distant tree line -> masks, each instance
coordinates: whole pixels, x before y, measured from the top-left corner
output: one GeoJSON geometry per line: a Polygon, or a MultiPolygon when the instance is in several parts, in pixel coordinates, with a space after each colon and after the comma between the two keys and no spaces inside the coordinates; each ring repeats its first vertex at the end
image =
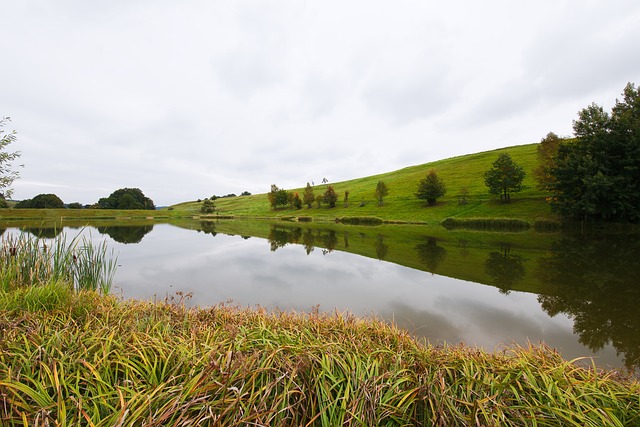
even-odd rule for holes
{"type": "MultiPolygon", "coordinates": [[[[97,203],[93,205],[83,205],[77,201],[66,205],[56,194],[39,194],[31,199],[27,199],[17,202],[14,208],[19,209],[60,209],[64,208],[73,209],[81,209],[85,208],[100,209],[144,210],[155,210],[156,208],[154,203],[150,198],[146,197],[140,189],[136,188],[122,188],[114,192],[108,197],[99,199],[97,203]]],[[[0,203],[1,208],[3,203],[0,203]]]]}

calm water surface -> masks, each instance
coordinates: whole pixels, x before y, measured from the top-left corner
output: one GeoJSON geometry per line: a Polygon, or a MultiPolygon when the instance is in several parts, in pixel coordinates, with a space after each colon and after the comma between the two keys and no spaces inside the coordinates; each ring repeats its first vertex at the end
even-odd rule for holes
{"type": "MultiPolygon", "coordinates": [[[[630,319],[615,319],[625,314],[613,313],[601,319],[590,317],[589,310],[573,307],[572,285],[560,291],[543,293],[566,275],[575,275],[577,266],[553,264],[562,261],[563,255],[553,251],[562,242],[537,251],[520,251],[497,240],[490,244],[476,244],[480,249],[469,248],[466,239],[450,242],[417,236],[415,259],[422,263],[419,270],[387,261],[396,252],[401,254],[409,237],[396,244],[389,236],[341,231],[333,232],[306,231],[308,237],[316,232],[316,241],[305,240],[305,231],[292,226],[279,231],[274,228],[266,237],[250,237],[250,233],[220,233],[213,227],[195,230],[158,223],[154,226],[87,229],[82,232],[97,240],[106,240],[117,254],[119,267],[115,276],[113,292],[127,298],[161,300],[177,296],[177,292],[189,294],[188,305],[207,306],[229,302],[241,306],[288,310],[309,311],[317,307],[321,311],[347,311],[360,316],[377,316],[389,320],[432,343],[463,343],[493,350],[512,343],[543,342],[557,349],[568,359],[591,355],[599,366],[608,367],[634,366],[633,360],[639,352],[637,340],[624,338],[634,330],[601,334],[600,328],[620,328],[619,323],[637,327],[637,312],[626,314],[630,319]],[[475,263],[479,265],[477,275],[489,284],[477,283],[464,276],[474,276],[473,267],[459,278],[449,272],[466,270],[475,263]],[[373,254],[365,256],[347,252],[361,244],[373,254]],[[518,291],[518,279],[524,288],[536,286],[539,293],[518,291]]],[[[638,291],[632,288],[624,299],[637,298],[638,291]]],[[[70,237],[80,230],[65,229],[70,237]]]]}

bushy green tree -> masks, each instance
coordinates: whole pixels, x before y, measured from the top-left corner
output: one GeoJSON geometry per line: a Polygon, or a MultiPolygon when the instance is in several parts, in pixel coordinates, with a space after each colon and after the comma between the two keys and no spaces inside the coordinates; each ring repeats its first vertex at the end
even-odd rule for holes
{"type": "Polygon", "coordinates": [[[374,196],[378,201],[378,205],[383,205],[383,200],[388,194],[388,188],[386,184],[382,181],[379,181],[376,186],[375,193],[374,191],[374,196]]]}
{"type": "Polygon", "coordinates": [[[200,212],[204,214],[211,214],[215,212],[215,205],[214,201],[209,199],[205,199],[202,203],[202,205],[200,209],[200,212]]]}
{"type": "Polygon", "coordinates": [[[496,195],[500,195],[501,200],[506,202],[510,201],[510,194],[521,191],[524,187],[522,183],[526,174],[522,168],[512,160],[509,154],[504,153],[499,155],[498,159],[493,163],[491,169],[485,172],[485,183],[489,190],[490,194],[496,195]]]}
{"type": "Polygon", "coordinates": [[[11,186],[14,180],[19,177],[19,173],[12,168],[11,163],[20,156],[20,152],[9,152],[5,150],[7,146],[16,140],[16,132],[14,131],[7,133],[2,129],[10,119],[9,117],[2,117],[0,120],[0,196],[4,200],[5,197],[10,198],[12,194],[11,186]]]}
{"type": "Polygon", "coordinates": [[[271,185],[271,190],[268,194],[268,198],[271,206],[274,209],[283,208],[281,207],[286,207],[289,202],[289,195],[287,191],[283,189],[278,188],[275,184],[271,185]]]}
{"type": "Polygon", "coordinates": [[[59,209],[64,208],[64,203],[57,195],[53,194],[40,194],[31,199],[24,200],[16,204],[15,208],[21,209],[25,208],[40,209],[51,209],[55,208],[59,209]]]}
{"type": "Polygon", "coordinates": [[[640,222],[640,88],[636,88],[634,84],[628,83],[623,92],[623,100],[617,100],[610,115],[600,106],[593,104],[580,111],[573,125],[576,140],[559,146],[555,165],[551,171],[553,179],[550,189],[553,194],[550,205],[564,217],[582,220],[640,222]]]}
{"type": "Polygon", "coordinates": [[[99,199],[98,206],[102,209],[115,209],[138,210],[155,210],[155,205],[151,199],[145,196],[141,190],[137,188],[123,188],[115,191],[108,197],[99,199]]]}
{"type": "Polygon", "coordinates": [[[82,209],[83,207],[83,205],[79,202],[71,202],[73,203],[69,203],[67,206],[68,209],[82,209]]]}
{"type": "Polygon", "coordinates": [[[311,208],[314,201],[315,201],[314,190],[313,192],[313,187],[307,182],[303,195],[303,200],[304,204],[306,204],[308,208],[311,208]]]}
{"type": "Polygon", "coordinates": [[[443,196],[446,192],[446,188],[442,179],[437,175],[436,171],[432,169],[429,172],[426,177],[419,182],[418,189],[416,195],[417,198],[426,200],[428,205],[435,205],[438,198],[443,196]]]}
{"type": "Polygon", "coordinates": [[[329,185],[326,190],[323,196],[323,202],[328,204],[330,208],[336,207],[335,206],[338,199],[338,196],[333,187],[333,186],[329,185]]]}

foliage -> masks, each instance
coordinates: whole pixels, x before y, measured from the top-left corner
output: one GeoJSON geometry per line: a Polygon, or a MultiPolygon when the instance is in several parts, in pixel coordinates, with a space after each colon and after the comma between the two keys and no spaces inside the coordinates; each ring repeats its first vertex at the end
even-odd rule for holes
{"type": "Polygon", "coordinates": [[[552,172],[556,165],[556,159],[559,147],[564,140],[551,131],[541,141],[537,148],[538,166],[534,169],[533,174],[538,184],[538,187],[543,190],[549,190],[552,186],[554,182],[554,178],[552,172]]]}
{"type": "Polygon", "coordinates": [[[508,153],[504,153],[499,155],[498,159],[493,163],[491,168],[485,172],[485,184],[489,189],[490,194],[496,195],[500,195],[501,200],[506,202],[510,201],[510,194],[514,192],[520,192],[523,188],[523,182],[525,175],[523,168],[514,162],[508,153]]]}
{"type": "Polygon", "coordinates": [[[298,209],[298,210],[302,208],[302,200],[301,200],[298,192],[294,192],[292,198],[292,204],[294,209],[298,209]]]}
{"type": "Polygon", "coordinates": [[[9,206],[7,202],[3,196],[1,194],[0,196],[0,209],[5,209],[9,208],[9,206]]]}
{"type": "Polygon", "coordinates": [[[303,195],[303,202],[310,210],[315,199],[313,188],[308,182],[307,182],[303,195]]]}
{"type": "Polygon", "coordinates": [[[40,194],[31,199],[27,199],[20,202],[16,204],[15,208],[20,209],[24,209],[28,208],[35,209],[57,209],[64,208],[64,203],[57,195],[53,194],[40,194]]]}
{"type": "Polygon", "coordinates": [[[439,177],[434,169],[429,171],[426,177],[419,182],[418,189],[416,197],[427,201],[428,205],[432,206],[436,204],[437,198],[444,196],[446,192],[446,188],[443,180],[439,177]]]}
{"type": "Polygon", "coordinates": [[[140,189],[136,188],[123,188],[115,191],[107,198],[103,198],[99,199],[98,204],[101,209],[112,209],[135,210],[155,210],[155,206],[152,200],[144,195],[140,189]]]}
{"type": "Polygon", "coordinates": [[[200,212],[204,214],[211,214],[215,212],[215,205],[214,201],[207,199],[202,202],[202,205],[200,209],[200,212]]]}
{"type": "Polygon", "coordinates": [[[283,189],[278,188],[275,184],[273,184],[270,191],[267,195],[272,209],[276,209],[286,207],[289,202],[289,195],[287,191],[283,189]]]}
{"type": "Polygon", "coordinates": [[[578,117],[573,126],[577,141],[560,145],[555,166],[551,171],[555,181],[549,186],[554,195],[551,201],[552,207],[564,217],[582,220],[640,222],[640,88],[629,82],[623,92],[623,101],[617,100],[610,116],[600,105],[592,104],[579,112],[578,117]]]}
{"type": "Polygon", "coordinates": [[[378,202],[378,205],[383,205],[383,200],[388,194],[388,188],[386,184],[382,181],[378,181],[376,188],[374,192],[374,196],[378,202]]]}
{"type": "Polygon", "coordinates": [[[461,219],[448,217],[441,222],[442,226],[450,230],[455,229],[491,230],[494,231],[523,231],[529,229],[530,225],[528,222],[522,220],[509,218],[471,218],[461,219]]]}
{"type": "Polygon", "coordinates": [[[71,202],[73,203],[69,203],[67,206],[68,209],[82,209],[83,207],[83,205],[79,202],[71,202]]]}
{"type": "Polygon", "coordinates": [[[328,185],[326,190],[323,196],[323,202],[328,204],[330,208],[334,208],[338,199],[338,196],[333,186],[332,185],[328,185]]]}
{"type": "Polygon", "coordinates": [[[21,156],[20,152],[9,152],[5,150],[7,146],[16,140],[16,132],[14,131],[8,133],[2,129],[10,119],[9,117],[2,117],[0,120],[0,196],[4,199],[5,197],[10,198],[13,192],[11,188],[13,181],[19,177],[19,173],[11,168],[11,162],[21,156]]]}

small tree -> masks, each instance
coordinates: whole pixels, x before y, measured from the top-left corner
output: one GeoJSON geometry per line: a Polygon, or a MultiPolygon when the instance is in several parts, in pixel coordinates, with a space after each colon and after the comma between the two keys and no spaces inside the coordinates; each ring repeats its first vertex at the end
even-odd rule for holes
{"type": "Polygon", "coordinates": [[[379,181],[377,184],[374,194],[375,197],[378,201],[378,205],[383,205],[383,198],[387,196],[388,194],[388,189],[386,185],[383,181],[379,181]]]}
{"type": "Polygon", "coordinates": [[[350,193],[347,189],[344,193],[344,207],[348,207],[348,198],[350,193]]]}
{"type": "Polygon", "coordinates": [[[202,203],[202,205],[200,209],[200,212],[204,214],[211,214],[215,212],[215,204],[213,200],[211,199],[205,199],[202,203]]]}
{"type": "Polygon", "coordinates": [[[338,196],[333,187],[333,186],[328,185],[326,190],[324,194],[323,201],[328,204],[330,208],[336,207],[335,206],[338,199],[338,196]]]}
{"type": "Polygon", "coordinates": [[[463,186],[462,188],[461,186],[458,196],[458,204],[461,205],[466,205],[468,202],[469,191],[467,187],[463,186]]]}
{"type": "Polygon", "coordinates": [[[283,189],[279,189],[276,185],[271,185],[271,190],[268,194],[268,198],[273,209],[276,209],[280,207],[286,207],[289,202],[289,195],[287,191],[283,189]]]}
{"type": "Polygon", "coordinates": [[[11,188],[13,181],[19,177],[19,173],[10,167],[11,162],[19,157],[20,157],[20,152],[8,152],[4,150],[8,145],[15,141],[16,137],[16,132],[14,131],[7,133],[2,129],[5,125],[6,122],[10,121],[10,117],[4,117],[0,119],[0,197],[5,198],[10,198],[13,192],[11,188]]]}
{"type": "Polygon", "coordinates": [[[552,132],[549,132],[541,141],[537,148],[537,153],[538,165],[533,172],[533,174],[538,183],[538,187],[542,190],[549,190],[555,181],[552,171],[555,167],[559,144],[564,140],[552,132]]]}
{"type": "Polygon", "coordinates": [[[431,206],[435,205],[438,197],[442,197],[446,192],[446,188],[442,179],[438,177],[436,171],[431,169],[425,178],[420,181],[416,195],[420,199],[426,200],[428,205],[431,206]]]}
{"type": "Polygon", "coordinates": [[[311,208],[313,203],[315,200],[314,192],[312,187],[307,181],[307,184],[303,194],[303,200],[304,204],[306,204],[309,209],[311,208]]]}
{"type": "Polygon", "coordinates": [[[507,202],[510,200],[510,193],[520,191],[525,187],[522,185],[525,175],[524,169],[511,160],[510,154],[504,153],[499,155],[498,159],[493,163],[492,168],[485,172],[485,183],[489,189],[490,194],[499,195],[502,201],[507,202]]]}
{"type": "Polygon", "coordinates": [[[299,195],[296,191],[293,195],[292,200],[292,204],[293,208],[298,209],[298,210],[302,208],[302,200],[301,200],[299,195]]]}

